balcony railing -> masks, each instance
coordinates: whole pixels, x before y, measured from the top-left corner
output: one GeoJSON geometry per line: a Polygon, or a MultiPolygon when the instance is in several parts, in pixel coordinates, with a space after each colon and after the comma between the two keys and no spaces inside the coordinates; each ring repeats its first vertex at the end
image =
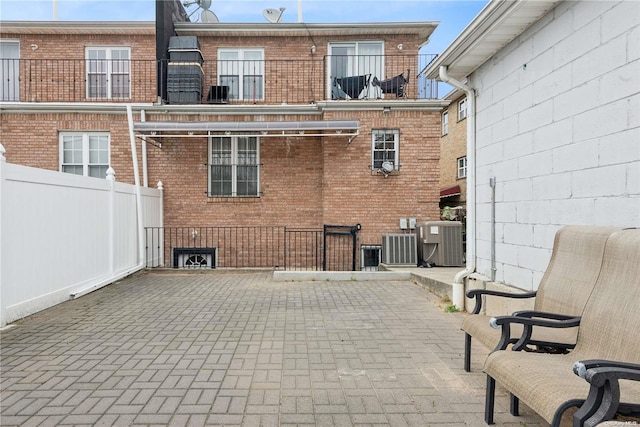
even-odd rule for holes
{"type": "Polygon", "coordinates": [[[328,100],[355,101],[363,99],[397,99],[408,100],[437,98],[437,83],[433,80],[427,79],[422,71],[437,55],[379,55],[353,56],[326,56],[318,60],[206,61],[201,65],[197,63],[147,60],[111,60],[31,59],[0,59],[0,102],[128,102],[138,103],[157,102],[159,94],[165,103],[193,104],[206,103],[250,104],[306,104],[328,100]]]}

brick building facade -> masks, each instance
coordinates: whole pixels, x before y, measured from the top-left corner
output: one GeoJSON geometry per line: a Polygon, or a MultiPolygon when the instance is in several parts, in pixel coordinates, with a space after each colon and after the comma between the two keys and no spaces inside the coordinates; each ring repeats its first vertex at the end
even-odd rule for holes
{"type": "Polygon", "coordinates": [[[450,104],[442,110],[442,135],[440,141],[440,208],[451,207],[466,207],[466,186],[467,144],[467,113],[466,94],[459,90],[455,89],[445,96],[444,99],[450,100],[450,104]]]}
{"type": "Polygon", "coordinates": [[[19,47],[19,56],[14,60],[2,59],[20,75],[19,83],[3,87],[0,141],[5,146],[8,162],[62,171],[92,171],[86,156],[108,156],[102,168],[113,167],[118,181],[134,183],[134,169],[130,135],[134,133],[139,167],[149,185],[164,183],[164,227],[219,226],[281,226],[316,229],[326,224],[359,225],[358,244],[380,244],[382,233],[400,233],[399,219],[412,217],[420,221],[438,220],[441,109],[447,103],[427,94],[429,81],[419,76],[423,63],[419,51],[435,27],[436,23],[344,24],[209,24],[175,23],[175,35],[197,38],[202,58],[203,92],[195,102],[170,103],[156,89],[167,81],[163,67],[155,60],[156,30],[154,23],[6,23],[1,26],[0,42],[19,47]],[[333,85],[339,56],[362,74],[370,74],[365,89],[355,96],[335,97],[333,85]],[[373,76],[383,82],[402,73],[406,81],[402,93],[385,93],[373,84],[373,76]],[[232,95],[221,103],[207,103],[207,89],[227,83],[232,95]],[[224,54],[246,54],[251,51],[263,55],[254,62],[234,62],[224,75],[224,54]],[[304,130],[276,134],[266,127],[282,122],[304,130]],[[84,149],[84,164],[66,164],[75,142],[77,156],[84,149]],[[106,149],[86,148],[87,139],[98,141],[102,136],[109,143],[106,149]],[[95,67],[95,76],[90,75],[94,54],[109,71],[95,67]],[[194,131],[174,131],[172,125],[197,125],[194,131]],[[253,86],[247,83],[247,63],[253,65],[253,86]],[[228,155],[230,164],[215,165],[215,161],[228,155]],[[157,130],[139,130],[141,125],[158,125],[157,130]],[[391,162],[390,171],[382,171],[382,160],[391,162]],[[211,124],[222,126],[218,132],[205,130],[211,124]],[[110,82],[107,88],[98,87],[101,77],[110,82]],[[228,170],[234,173],[233,178],[219,178],[228,170]],[[351,129],[339,129],[338,123],[350,123],[351,129]],[[248,131],[246,124],[266,125],[248,131]],[[133,129],[126,107],[132,108],[133,129]],[[235,193],[240,187],[248,189],[246,194],[235,193]],[[363,57],[374,62],[363,66],[363,57]]]}

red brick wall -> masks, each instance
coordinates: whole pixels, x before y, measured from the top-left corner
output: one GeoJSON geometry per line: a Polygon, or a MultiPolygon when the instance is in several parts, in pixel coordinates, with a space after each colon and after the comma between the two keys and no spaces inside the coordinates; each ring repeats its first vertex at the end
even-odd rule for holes
{"type": "Polygon", "coordinates": [[[461,195],[444,199],[447,205],[464,205],[466,201],[466,178],[460,179],[457,176],[457,159],[466,156],[467,124],[467,119],[458,120],[458,102],[467,96],[463,94],[451,102],[447,108],[448,114],[448,134],[442,136],[440,141],[441,151],[441,164],[440,187],[444,188],[456,185],[461,186],[461,195]]]}
{"type": "MultiPolygon", "coordinates": [[[[165,226],[266,225],[283,225],[302,228],[320,228],[323,224],[346,225],[362,224],[358,243],[376,244],[381,242],[381,233],[399,233],[399,218],[415,217],[419,221],[438,220],[440,137],[440,113],[396,109],[385,115],[381,109],[367,111],[354,109],[349,111],[325,112],[323,116],[261,116],[259,120],[360,120],[360,136],[349,143],[347,137],[263,138],[260,142],[260,197],[240,199],[207,198],[207,138],[158,138],[161,148],[148,143],[149,184],[154,187],[159,180],[164,184],[165,226]],[[371,129],[391,128],[400,130],[400,171],[386,178],[371,169],[371,129]]],[[[0,141],[6,147],[8,162],[59,170],[58,132],[63,131],[108,131],[111,137],[111,163],[118,181],[133,183],[128,123],[123,105],[122,112],[97,114],[63,113],[32,114],[10,113],[0,115],[0,141]]],[[[132,58],[155,58],[153,36],[30,36],[14,36],[21,39],[21,58],[83,58],[86,45],[132,45],[132,58]],[[35,52],[28,49],[32,42],[40,47],[35,52]]],[[[218,47],[265,47],[266,59],[284,58],[316,60],[312,73],[324,73],[323,57],[327,54],[327,44],[348,37],[315,37],[313,42],[306,37],[280,38],[202,38],[200,40],[205,61],[215,61],[218,47]],[[317,46],[316,54],[311,54],[312,42],[317,46]]],[[[387,77],[404,72],[406,57],[397,55],[416,54],[420,40],[402,35],[386,37],[385,45],[386,63],[387,77]],[[400,42],[405,47],[401,53],[396,47],[400,42]]],[[[283,69],[265,81],[267,85],[282,85],[293,92],[311,86],[315,99],[324,99],[324,82],[315,75],[313,84],[300,69],[283,69]]],[[[148,111],[146,121],[189,120],[257,120],[254,116],[208,116],[159,114],[148,111]]],[[[412,77],[419,71],[412,67],[412,77]]],[[[141,157],[140,140],[137,154],[141,157]]]]}
{"type": "Polygon", "coordinates": [[[8,39],[20,40],[20,100],[24,102],[73,102],[86,101],[85,90],[86,81],[85,48],[95,46],[121,46],[130,47],[132,60],[130,76],[132,80],[131,85],[131,102],[151,102],[156,99],[157,89],[155,84],[157,69],[155,61],[155,35],[114,35],[42,34],[20,34],[2,33],[0,37],[8,39]],[[38,48],[32,49],[32,45],[38,48]]]}

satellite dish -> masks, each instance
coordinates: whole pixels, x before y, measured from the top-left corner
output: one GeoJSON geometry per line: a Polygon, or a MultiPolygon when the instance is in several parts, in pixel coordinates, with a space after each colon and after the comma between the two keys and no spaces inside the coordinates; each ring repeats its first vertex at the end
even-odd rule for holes
{"type": "Polygon", "coordinates": [[[381,166],[383,172],[387,174],[392,172],[394,170],[394,166],[392,162],[388,161],[384,161],[381,166]]]}
{"type": "Polygon", "coordinates": [[[215,13],[209,10],[203,10],[200,15],[200,18],[201,22],[206,23],[218,23],[219,21],[215,13]]]}
{"type": "Polygon", "coordinates": [[[203,10],[200,14],[200,21],[206,23],[215,23],[219,22],[217,16],[211,11],[209,9],[211,6],[212,0],[186,0],[182,3],[184,7],[188,7],[194,5],[198,6],[194,11],[189,14],[187,18],[191,18],[192,15],[199,10],[203,10]]]}
{"type": "Polygon", "coordinates": [[[263,10],[263,15],[268,22],[272,23],[279,23],[281,20],[283,13],[286,9],[287,8],[281,7],[279,9],[267,9],[263,10]]]}

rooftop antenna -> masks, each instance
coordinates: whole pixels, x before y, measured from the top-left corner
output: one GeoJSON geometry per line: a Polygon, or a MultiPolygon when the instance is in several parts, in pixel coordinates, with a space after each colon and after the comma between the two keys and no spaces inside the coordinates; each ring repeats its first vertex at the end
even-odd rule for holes
{"type": "Polygon", "coordinates": [[[274,9],[267,9],[263,10],[263,16],[271,23],[280,23],[283,14],[286,9],[285,7],[280,7],[278,10],[274,9]]]}
{"type": "Polygon", "coordinates": [[[209,10],[211,6],[212,0],[186,0],[182,3],[184,7],[188,7],[194,4],[198,6],[195,10],[188,15],[187,18],[191,18],[192,15],[199,10],[202,10],[200,14],[200,21],[204,23],[218,23],[219,21],[215,13],[209,10]]]}

